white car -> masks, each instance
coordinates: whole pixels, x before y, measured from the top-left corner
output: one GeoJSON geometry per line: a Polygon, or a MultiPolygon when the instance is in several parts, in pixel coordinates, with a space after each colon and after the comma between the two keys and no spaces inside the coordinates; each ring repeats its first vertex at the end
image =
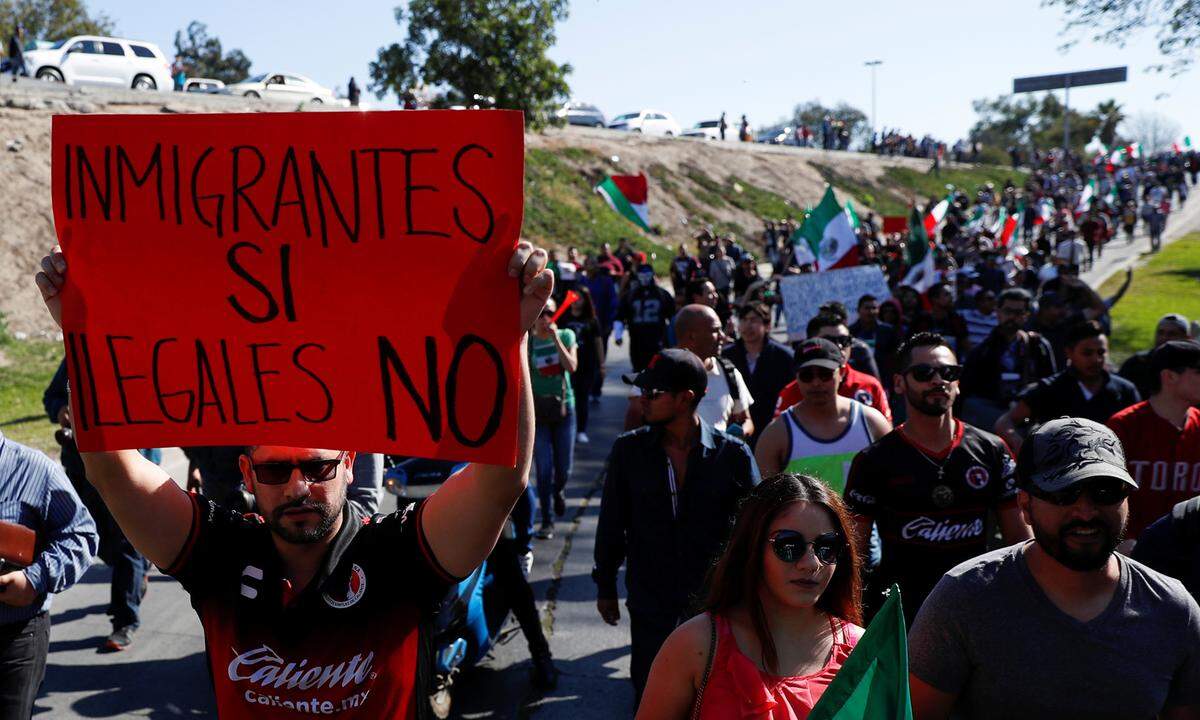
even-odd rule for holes
{"type": "Polygon", "coordinates": [[[152,43],[107,37],[81,35],[55,42],[49,48],[26,51],[24,56],[26,69],[30,76],[47,81],[65,83],[72,85],[94,85],[170,92],[173,88],[169,63],[158,46],[152,43]]]}
{"type": "Polygon", "coordinates": [[[667,112],[648,109],[616,116],[607,126],[611,129],[629,131],[648,135],[677,136],[682,134],[682,129],[678,122],[667,112]]]}
{"type": "MultiPolygon", "coordinates": [[[[699,122],[681,134],[685,137],[701,138],[712,140],[720,140],[720,120],[708,120],[699,122]]],[[[738,130],[734,125],[726,120],[727,124],[724,141],[738,141],[738,130]]]]}
{"type": "Polygon", "coordinates": [[[194,78],[190,77],[185,79],[183,90],[190,93],[215,94],[227,93],[224,81],[210,78],[194,78]]]}
{"type": "Polygon", "coordinates": [[[264,73],[227,86],[226,90],[231,94],[254,98],[263,98],[285,102],[341,105],[333,91],[320,85],[308,78],[300,75],[280,73],[264,73]]]}

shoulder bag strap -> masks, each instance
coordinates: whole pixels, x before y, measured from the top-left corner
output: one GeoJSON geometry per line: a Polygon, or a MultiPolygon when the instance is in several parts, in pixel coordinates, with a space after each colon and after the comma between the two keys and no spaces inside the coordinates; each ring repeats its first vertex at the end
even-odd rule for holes
{"type": "Polygon", "coordinates": [[[700,686],[696,694],[691,715],[691,720],[699,720],[704,693],[710,676],[714,661],[717,641],[717,631],[715,615],[709,612],[710,626],[710,640],[707,660],[705,669],[700,686]]]}

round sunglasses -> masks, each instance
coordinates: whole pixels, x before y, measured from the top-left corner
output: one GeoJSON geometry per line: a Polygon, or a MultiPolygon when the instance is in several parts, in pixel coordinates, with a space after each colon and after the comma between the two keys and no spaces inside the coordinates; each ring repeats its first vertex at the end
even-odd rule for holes
{"type": "Polygon", "coordinates": [[[819,535],[810,542],[806,540],[802,534],[794,531],[783,530],[772,535],[768,540],[774,553],[783,563],[797,563],[805,554],[810,545],[813,549],[813,554],[821,565],[832,565],[836,563],[846,547],[846,540],[841,533],[834,531],[819,535]]]}

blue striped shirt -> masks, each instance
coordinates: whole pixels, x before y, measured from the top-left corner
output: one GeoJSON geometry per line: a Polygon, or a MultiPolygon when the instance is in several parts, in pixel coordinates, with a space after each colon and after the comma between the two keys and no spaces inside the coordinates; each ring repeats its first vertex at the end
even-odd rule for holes
{"type": "Polygon", "coordinates": [[[51,594],[61,592],[76,582],[90,565],[97,551],[99,541],[95,524],[61,468],[44,454],[8,439],[0,432],[0,520],[17,523],[33,529],[37,534],[37,554],[33,564],[23,571],[40,598],[28,607],[17,608],[0,603],[0,625],[24,621],[51,607],[51,594]]]}

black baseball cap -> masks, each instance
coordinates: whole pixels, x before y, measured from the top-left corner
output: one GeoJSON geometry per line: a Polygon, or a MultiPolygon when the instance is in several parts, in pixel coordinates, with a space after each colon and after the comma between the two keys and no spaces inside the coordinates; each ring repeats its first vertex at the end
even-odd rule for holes
{"type": "Polygon", "coordinates": [[[844,357],[841,349],[831,341],[825,338],[815,337],[802,341],[796,348],[793,364],[793,369],[798,370],[805,367],[812,366],[822,367],[834,370],[840,369],[844,363],[844,357]]]}
{"type": "Polygon", "coordinates": [[[1035,487],[1046,492],[1057,492],[1077,483],[1098,478],[1118,478],[1135,488],[1139,487],[1127,470],[1125,455],[1119,439],[1113,431],[1105,425],[1083,418],[1063,417],[1044,423],[1025,440],[1018,457],[1016,472],[1019,485],[1023,488],[1035,487]]]}
{"type": "Polygon", "coordinates": [[[1177,371],[1187,368],[1193,368],[1200,369],[1200,343],[1189,340],[1175,340],[1164,343],[1153,350],[1150,355],[1151,367],[1155,373],[1165,369],[1177,371]]]}
{"type": "Polygon", "coordinates": [[[656,390],[670,392],[692,391],[700,398],[707,392],[707,372],[703,363],[698,356],[688,350],[677,348],[668,348],[653,355],[645,368],[637,374],[625,374],[621,376],[625,383],[647,390],[656,390]]]}

